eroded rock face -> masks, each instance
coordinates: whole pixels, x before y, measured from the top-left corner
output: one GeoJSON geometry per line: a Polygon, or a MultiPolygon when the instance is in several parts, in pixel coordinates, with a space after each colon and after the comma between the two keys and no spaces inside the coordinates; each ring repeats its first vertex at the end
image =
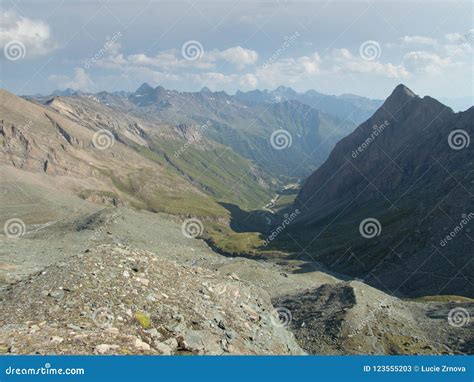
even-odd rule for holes
{"type": "Polygon", "coordinates": [[[448,303],[404,301],[388,295],[376,289],[357,281],[350,281],[324,285],[295,294],[276,298],[272,301],[276,307],[283,307],[292,314],[289,326],[300,345],[307,353],[326,354],[472,354],[472,328],[468,323],[461,327],[454,327],[447,321],[448,311],[461,305],[465,311],[471,311],[474,305],[472,302],[456,303],[448,303]]]}
{"type": "Polygon", "coordinates": [[[261,289],[233,278],[221,276],[218,272],[191,266],[180,265],[147,251],[127,249],[117,246],[105,245],[86,253],[73,256],[63,263],[46,268],[43,272],[9,287],[0,300],[0,348],[14,354],[93,354],[282,354],[303,354],[290,332],[276,322],[269,295],[261,289]]]}
{"type": "Polygon", "coordinates": [[[347,137],[339,141],[326,162],[307,179],[293,206],[302,212],[295,222],[301,224],[290,234],[301,243],[307,239],[314,246],[309,252],[315,259],[340,273],[363,279],[368,283],[391,294],[414,297],[426,295],[450,294],[473,297],[472,279],[474,274],[469,226],[453,240],[448,236],[461,230],[471,218],[474,186],[474,166],[472,146],[468,144],[473,134],[474,106],[463,112],[455,113],[448,107],[428,96],[421,98],[403,85],[399,85],[376,113],[347,137]],[[379,234],[369,240],[359,232],[362,222],[375,220],[379,234]],[[319,237],[319,232],[324,232],[325,237],[319,237]],[[314,235],[320,238],[313,241],[314,235]]]}

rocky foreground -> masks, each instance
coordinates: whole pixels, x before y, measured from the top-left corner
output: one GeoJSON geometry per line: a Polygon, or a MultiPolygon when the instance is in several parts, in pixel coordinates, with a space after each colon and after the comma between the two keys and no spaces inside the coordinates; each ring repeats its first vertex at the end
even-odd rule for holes
{"type": "Polygon", "coordinates": [[[225,276],[213,271],[195,266],[181,265],[144,250],[133,250],[111,245],[104,245],[94,250],[79,254],[9,287],[0,298],[0,349],[1,353],[30,354],[230,354],[303,354],[290,332],[284,328],[271,304],[270,296],[261,289],[242,281],[234,274],[225,276]]]}
{"type": "MultiPolygon", "coordinates": [[[[0,352],[8,354],[303,354],[474,354],[473,301],[454,296],[439,296],[435,299],[405,300],[388,295],[359,281],[328,274],[316,267],[310,268],[301,261],[283,261],[279,259],[264,261],[222,256],[214,252],[202,241],[184,237],[180,226],[164,215],[135,211],[124,208],[106,208],[83,216],[81,202],[74,205],[78,210],[39,230],[33,225],[18,239],[0,237],[0,352]]],[[[57,199],[70,206],[74,200],[57,199]]]]}

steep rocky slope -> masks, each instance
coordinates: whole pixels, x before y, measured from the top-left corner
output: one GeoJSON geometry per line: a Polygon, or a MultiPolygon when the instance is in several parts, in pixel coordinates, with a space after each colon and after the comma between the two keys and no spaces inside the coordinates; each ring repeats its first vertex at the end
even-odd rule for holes
{"type": "Polygon", "coordinates": [[[181,265],[158,256],[150,252],[126,249],[118,246],[103,246],[95,250],[73,256],[61,263],[48,267],[39,274],[9,287],[0,297],[0,349],[13,353],[68,354],[224,354],[302,354],[301,350],[289,332],[280,325],[276,325],[278,318],[271,304],[269,296],[260,289],[209,270],[193,266],[181,265]]]}
{"type": "MultiPolygon", "coordinates": [[[[172,166],[157,154],[174,152],[175,147],[186,147],[185,152],[205,151],[217,144],[206,140],[201,147],[179,146],[195,137],[195,125],[155,124],[132,115],[112,113],[110,107],[86,95],[54,99],[45,106],[31,103],[3,91],[2,102],[0,212],[0,310],[0,351],[8,353],[191,354],[298,354],[303,351],[322,354],[355,354],[472,353],[472,325],[468,319],[454,326],[452,311],[471,314],[472,300],[449,296],[439,301],[406,301],[386,294],[341,274],[331,274],[317,262],[294,251],[294,244],[285,252],[289,240],[314,240],[319,246],[311,254],[334,268],[354,272],[355,260],[371,262],[377,245],[387,245],[381,241],[370,247],[360,237],[357,226],[367,212],[386,211],[381,205],[367,206],[326,230],[330,220],[315,221],[313,215],[302,208],[302,223],[298,230],[280,233],[279,239],[291,232],[287,242],[273,241],[262,261],[217,255],[203,241],[190,238],[182,224],[186,217],[200,217],[200,233],[219,227],[223,236],[231,237],[224,227],[228,217],[225,209],[216,202],[215,195],[190,176],[184,162],[207,162],[192,156],[178,166],[172,166]],[[94,143],[94,134],[104,127],[116,137],[112,149],[99,150],[94,143]],[[12,219],[20,220],[14,233],[6,223],[12,219]],[[346,244],[353,246],[348,255],[340,248],[346,244]],[[324,232],[314,231],[318,223],[324,232]],[[296,341],[287,329],[295,333],[296,341]]],[[[365,281],[374,284],[382,273],[384,284],[399,278],[403,270],[413,276],[413,263],[399,269],[391,263],[389,267],[374,270],[365,281]]],[[[396,240],[398,233],[413,230],[405,220],[383,220],[384,233],[393,229],[389,238],[396,240]]],[[[453,279],[451,269],[445,267],[446,276],[452,275],[447,285],[459,283],[468,275],[466,266],[453,279]]],[[[212,179],[238,194],[240,190],[215,172],[212,179]]],[[[231,178],[236,175],[228,162],[215,156],[231,178]]],[[[276,114],[287,115],[289,103],[274,105],[276,114]]],[[[429,279],[433,285],[449,279],[437,273],[429,279]]],[[[428,291],[427,281],[419,277],[420,293],[428,291]]],[[[244,231],[237,236],[241,241],[250,239],[244,231]]],[[[403,284],[413,285],[413,277],[403,284]]]]}
{"type": "Polygon", "coordinates": [[[0,348],[2,352],[18,353],[105,354],[300,354],[303,348],[307,353],[326,354],[405,354],[472,353],[472,324],[453,326],[448,321],[449,312],[456,308],[472,312],[473,303],[452,298],[452,302],[402,301],[369,287],[363,283],[342,281],[316,267],[310,272],[298,272],[303,261],[275,262],[223,257],[211,251],[202,241],[185,238],[179,224],[174,223],[170,216],[113,207],[79,213],[85,201],[69,199],[67,203],[78,208],[75,216],[69,213],[61,220],[37,230],[28,224],[25,235],[15,239],[0,235],[0,273],[3,286],[0,290],[0,348]],[[295,333],[297,346],[287,329],[295,333]]]}
{"type": "Polygon", "coordinates": [[[120,109],[113,109],[95,98],[84,96],[55,98],[46,104],[63,115],[93,130],[99,128],[114,132],[115,139],[139,152],[146,157],[169,169],[169,171],[186,180],[207,194],[221,201],[236,203],[248,208],[259,206],[270,197],[274,179],[264,172],[262,168],[239,155],[231,149],[206,137],[208,130],[212,129],[211,121],[205,121],[200,124],[177,124],[159,123],[155,120],[143,118],[142,112],[135,116],[120,109]]]}
{"type": "MultiPolygon", "coordinates": [[[[114,110],[119,114],[124,113],[156,125],[170,124],[175,125],[207,125],[202,135],[213,141],[229,147],[240,156],[254,162],[269,176],[285,182],[307,176],[324,161],[338,140],[353,131],[355,124],[349,119],[338,117],[307,105],[292,98],[282,100],[276,103],[267,103],[263,99],[259,102],[247,102],[224,92],[213,92],[206,88],[198,92],[180,92],[166,89],[160,86],[154,88],[145,82],[136,91],[125,96],[103,92],[88,95],[78,94],[62,98],[76,103],[75,99],[92,100],[114,110]]],[[[39,98],[43,102],[48,102],[48,98],[39,98]]]]}
{"type": "Polygon", "coordinates": [[[472,146],[468,143],[473,133],[474,108],[457,113],[430,97],[420,98],[407,88],[400,84],[372,118],[358,127],[353,133],[339,142],[325,163],[307,180],[298,196],[294,207],[300,210],[298,226],[293,229],[294,238],[316,258],[340,272],[363,278],[373,285],[391,293],[418,296],[425,294],[460,294],[473,297],[474,274],[472,227],[468,225],[473,216],[474,166],[472,146]],[[364,227],[370,222],[367,233],[364,227]]]}

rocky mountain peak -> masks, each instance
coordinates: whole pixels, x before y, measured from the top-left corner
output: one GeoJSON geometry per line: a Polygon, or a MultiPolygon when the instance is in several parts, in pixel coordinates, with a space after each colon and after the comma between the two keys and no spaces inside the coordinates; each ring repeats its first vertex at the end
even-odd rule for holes
{"type": "Polygon", "coordinates": [[[417,96],[413,91],[403,84],[398,84],[400,85],[397,85],[388,99],[392,97],[401,98],[412,98],[417,97],[417,96]]]}
{"type": "Polygon", "coordinates": [[[154,90],[153,87],[148,84],[149,83],[144,82],[136,91],[135,93],[137,94],[141,94],[148,93],[154,90]]]}
{"type": "Polygon", "coordinates": [[[398,84],[392,92],[390,96],[386,99],[381,108],[382,109],[391,113],[396,113],[406,105],[411,102],[415,100],[421,99],[411,90],[403,84],[398,84]]]}

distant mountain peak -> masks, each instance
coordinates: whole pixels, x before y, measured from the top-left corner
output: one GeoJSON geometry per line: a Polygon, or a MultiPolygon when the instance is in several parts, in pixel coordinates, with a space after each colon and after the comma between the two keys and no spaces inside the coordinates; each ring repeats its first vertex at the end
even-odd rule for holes
{"type": "Polygon", "coordinates": [[[205,86],[205,87],[202,88],[200,92],[203,93],[212,93],[212,92],[209,88],[205,86]]]}
{"type": "Polygon", "coordinates": [[[154,90],[153,87],[148,84],[149,83],[144,82],[136,91],[136,93],[149,92],[147,91],[154,90]]]}
{"type": "Polygon", "coordinates": [[[398,84],[400,85],[397,85],[388,99],[393,98],[391,97],[400,98],[413,98],[418,97],[413,91],[406,86],[402,84],[398,84]]]}
{"type": "Polygon", "coordinates": [[[274,90],[278,91],[283,91],[294,90],[290,87],[287,87],[282,85],[280,86],[274,90]]]}
{"type": "MultiPolygon", "coordinates": [[[[390,95],[385,101],[383,105],[383,108],[378,110],[387,110],[392,113],[396,113],[403,108],[408,104],[415,100],[420,100],[421,98],[409,88],[402,84],[398,84],[394,89],[390,95]]],[[[417,103],[418,105],[421,103],[417,103]]]]}

